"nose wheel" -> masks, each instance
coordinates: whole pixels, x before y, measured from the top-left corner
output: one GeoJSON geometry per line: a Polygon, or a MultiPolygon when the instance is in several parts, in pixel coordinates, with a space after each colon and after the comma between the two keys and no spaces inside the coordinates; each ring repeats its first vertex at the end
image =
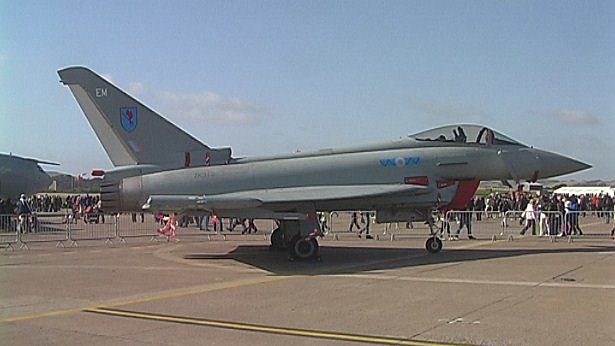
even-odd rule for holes
{"type": "Polygon", "coordinates": [[[428,238],[425,245],[426,246],[426,250],[430,253],[437,253],[442,250],[443,245],[442,240],[435,236],[428,238]]]}

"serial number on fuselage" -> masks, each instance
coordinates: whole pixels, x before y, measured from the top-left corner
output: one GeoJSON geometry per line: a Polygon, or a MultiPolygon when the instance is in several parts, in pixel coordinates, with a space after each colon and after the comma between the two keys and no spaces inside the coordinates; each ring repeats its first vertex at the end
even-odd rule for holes
{"type": "Polygon", "coordinates": [[[210,171],[199,171],[201,172],[196,172],[193,174],[193,178],[196,179],[209,178],[215,176],[215,173],[210,171]]]}

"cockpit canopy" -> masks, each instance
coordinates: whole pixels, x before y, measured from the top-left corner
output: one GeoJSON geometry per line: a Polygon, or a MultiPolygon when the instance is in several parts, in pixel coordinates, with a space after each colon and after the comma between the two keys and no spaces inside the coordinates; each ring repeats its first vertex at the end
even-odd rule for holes
{"type": "Polygon", "coordinates": [[[452,143],[469,143],[487,145],[509,145],[526,146],[521,143],[498,132],[484,126],[476,125],[460,124],[462,125],[450,125],[428,130],[415,134],[409,136],[409,137],[419,141],[447,142],[452,143]]]}

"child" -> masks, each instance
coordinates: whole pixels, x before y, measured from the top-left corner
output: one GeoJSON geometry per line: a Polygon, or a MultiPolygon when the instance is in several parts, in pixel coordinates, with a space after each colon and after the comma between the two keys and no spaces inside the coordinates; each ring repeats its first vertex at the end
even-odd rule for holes
{"type": "Polygon", "coordinates": [[[173,213],[166,217],[162,218],[165,222],[164,226],[163,226],[157,230],[157,234],[158,233],[162,236],[166,236],[168,241],[176,241],[175,237],[175,233],[177,225],[177,213],[173,213]]]}

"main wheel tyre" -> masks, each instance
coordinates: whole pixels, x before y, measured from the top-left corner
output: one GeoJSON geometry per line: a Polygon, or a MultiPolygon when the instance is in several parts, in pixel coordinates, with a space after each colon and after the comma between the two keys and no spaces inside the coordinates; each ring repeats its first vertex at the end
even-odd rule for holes
{"type": "Polygon", "coordinates": [[[313,238],[307,240],[305,236],[296,235],[291,241],[291,258],[298,260],[307,260],[316,258],[318,254],[319,246],[317,240],[313,238]]]}
{"type": "Polygon", "coordinates": [[[278,228],[277,228],[272,232],[271,237],[271,248],[274,249],[280,250],[284,250],[288,248],[288,244],[284,236],[284,232],[278,228]]]}
{"type": "Polygon", "coordinates": [[[426,244],[426,248],[428,252],[432,253],[436,253],[440,251],[442,249],[443,245],[442,241],[437,237],[431,237],[427,239],[426,244]]]}

